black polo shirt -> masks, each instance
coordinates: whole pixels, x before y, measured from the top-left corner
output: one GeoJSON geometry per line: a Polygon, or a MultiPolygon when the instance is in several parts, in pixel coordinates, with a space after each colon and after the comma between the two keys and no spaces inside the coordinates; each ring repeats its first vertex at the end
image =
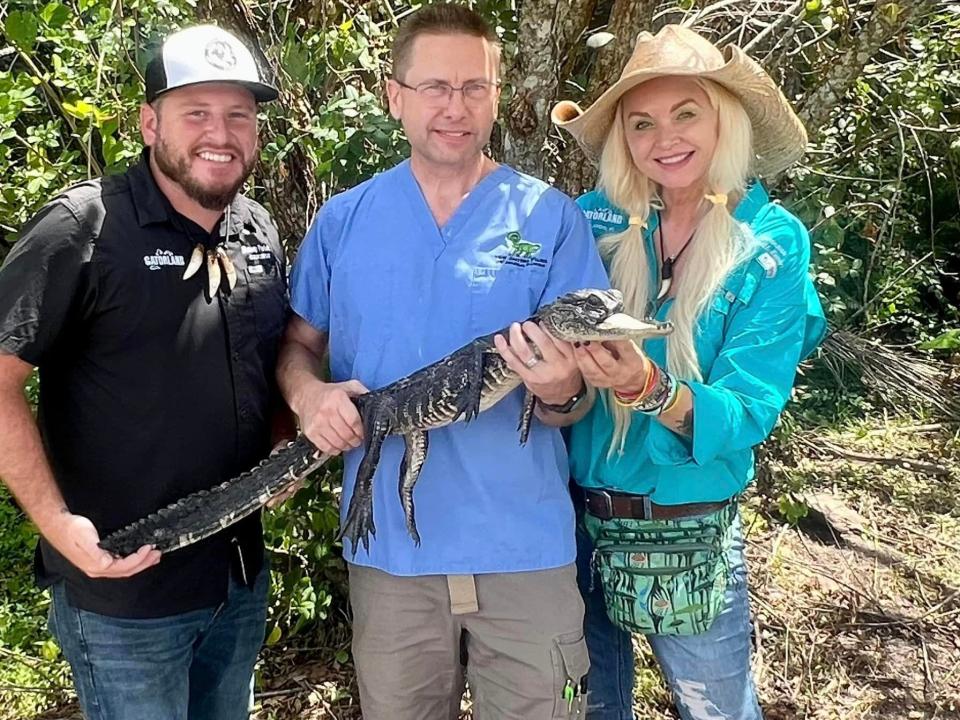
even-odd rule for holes
{"type": "MultiPolygon", "coordinates": [[[[69,510],[90,518],[102,536],[189,493],[217,484],[248,469],[269,453],[271,413],[279,405],[274,376],[278,344],[288,311],[284,255],[274,226],[262,206],[238,195],[211,238],[206,231],[175,211],[154,182],[145,154],[129,172],[76,185],[49,203],[26,226],[0,271],[0,349],[40,368],[39,427],[52,468],[69,510]],[[211,247],[222,237],[239,276],[236,287],[211,299],[206,296],[206,268],[186,281],[181,278],[197,241],[211,247]]],[[[64,578],[70,601],[80,608],[116,617],[159,617],[219,604],[225,597],[231,572],[252,582],[264,560],[259,514],[187,548],[164,555],[159,565],[129,579],[90,579],[40,539],[36,570],[42,586],[64,578]]]]}

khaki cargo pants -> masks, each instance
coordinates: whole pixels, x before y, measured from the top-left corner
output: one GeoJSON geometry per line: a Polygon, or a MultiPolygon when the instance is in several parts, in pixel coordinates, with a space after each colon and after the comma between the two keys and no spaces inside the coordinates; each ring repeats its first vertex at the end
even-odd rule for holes
{"type": "Polygon", "coordinates": [[[584,717],[586,705],[582,694],[572,697],[590,667],[583,632],[583,603],[577,587],[575,565],[541,571],[459,576],[397,577],[375,569],[349,564],[351,605],[353,609],[353,648],[364,720],[457,720],[464,687],[464,672],[472,694],[474,720],[547,720],[584,717]]]}

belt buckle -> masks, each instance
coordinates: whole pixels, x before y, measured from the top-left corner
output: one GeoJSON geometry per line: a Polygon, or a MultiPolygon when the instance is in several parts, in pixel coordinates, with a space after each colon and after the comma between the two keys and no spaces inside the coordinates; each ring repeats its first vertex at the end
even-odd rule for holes
{"type": "Polygon", "coordinates": [[[603,514],[596,512],[591,508],[591,514],[601,520],[609,520],[613,518],[613,509],[612,496],[606,490],[598,489],[591,489],[591,505],[602,498],[603,506],[603,514]]]}

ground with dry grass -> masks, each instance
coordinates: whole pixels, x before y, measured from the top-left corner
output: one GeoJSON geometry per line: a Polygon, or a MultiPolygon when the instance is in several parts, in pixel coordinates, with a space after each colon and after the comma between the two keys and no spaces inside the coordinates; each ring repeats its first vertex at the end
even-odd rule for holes
{"type": "MultiPolygon", "coordinates": [[[[744,503],[754,614],[755,671],[767,720],[947,719],[960,717],[960,440],[956,430],[942,426],[886,423],[830,433],[794,435],[785,449],[766,462],[766,471],[744,503]]],[[[353,672],[346,655],[350,634],[342,625],[298,648],[271,648],[262,660],[257,720],[353,720],[360,718],[353,672]]],[[[644,641],[637,638],[637,717],[652,720],[676,717],[644,641]]],[[[72,717],[67,708],[44,715],[44,720],[72,717]]]]}

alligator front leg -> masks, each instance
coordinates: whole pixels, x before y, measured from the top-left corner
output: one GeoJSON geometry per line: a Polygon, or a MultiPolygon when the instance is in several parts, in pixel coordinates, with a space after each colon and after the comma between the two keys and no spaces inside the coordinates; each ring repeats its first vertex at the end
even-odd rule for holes
{"type": "Polygon", "coordinates": [[[518,428],[520,435],[520,444],[525,445],[528,439],[529,434],[535,407],[536,398],[533,393],[528,390],[530,389],[525,389],[524,401],[518,428]]]}
{"type": "Polygon", "coordinates": [[[458,391],[455,408],[456,412],[452,421],[456,421],[462,414],[464,422],[468,422],[479,415],[483,386],[484,349],[478,343],[471,347],[468,356],[462,359],[463,365],[461,372],[463,380],[461,389],[458,391]]]}
{"type": "Polygon", "coordinates": [[[340,536],[350,540],[352,553],[355,557],[358,547],[358,540],[363,544],[365,551],[369,552],[370,537],[376,534],[373,516],[373,480],[380,458],[382,445],[389,429],[388,421],[379,405],[371,408],[372,422],[365,423],[366,450],[360,464],[346,519],[340,536]]]}
{"type": "Polygon", "coordinates": [[[405,452],[400,466],[399,493],[408,532],[418,547],[421,541],[416,525],[413,495],[413,490],[418,478],[428,450],[428,433],[413,431],[404,436],[405,444],[405,452]]]}

